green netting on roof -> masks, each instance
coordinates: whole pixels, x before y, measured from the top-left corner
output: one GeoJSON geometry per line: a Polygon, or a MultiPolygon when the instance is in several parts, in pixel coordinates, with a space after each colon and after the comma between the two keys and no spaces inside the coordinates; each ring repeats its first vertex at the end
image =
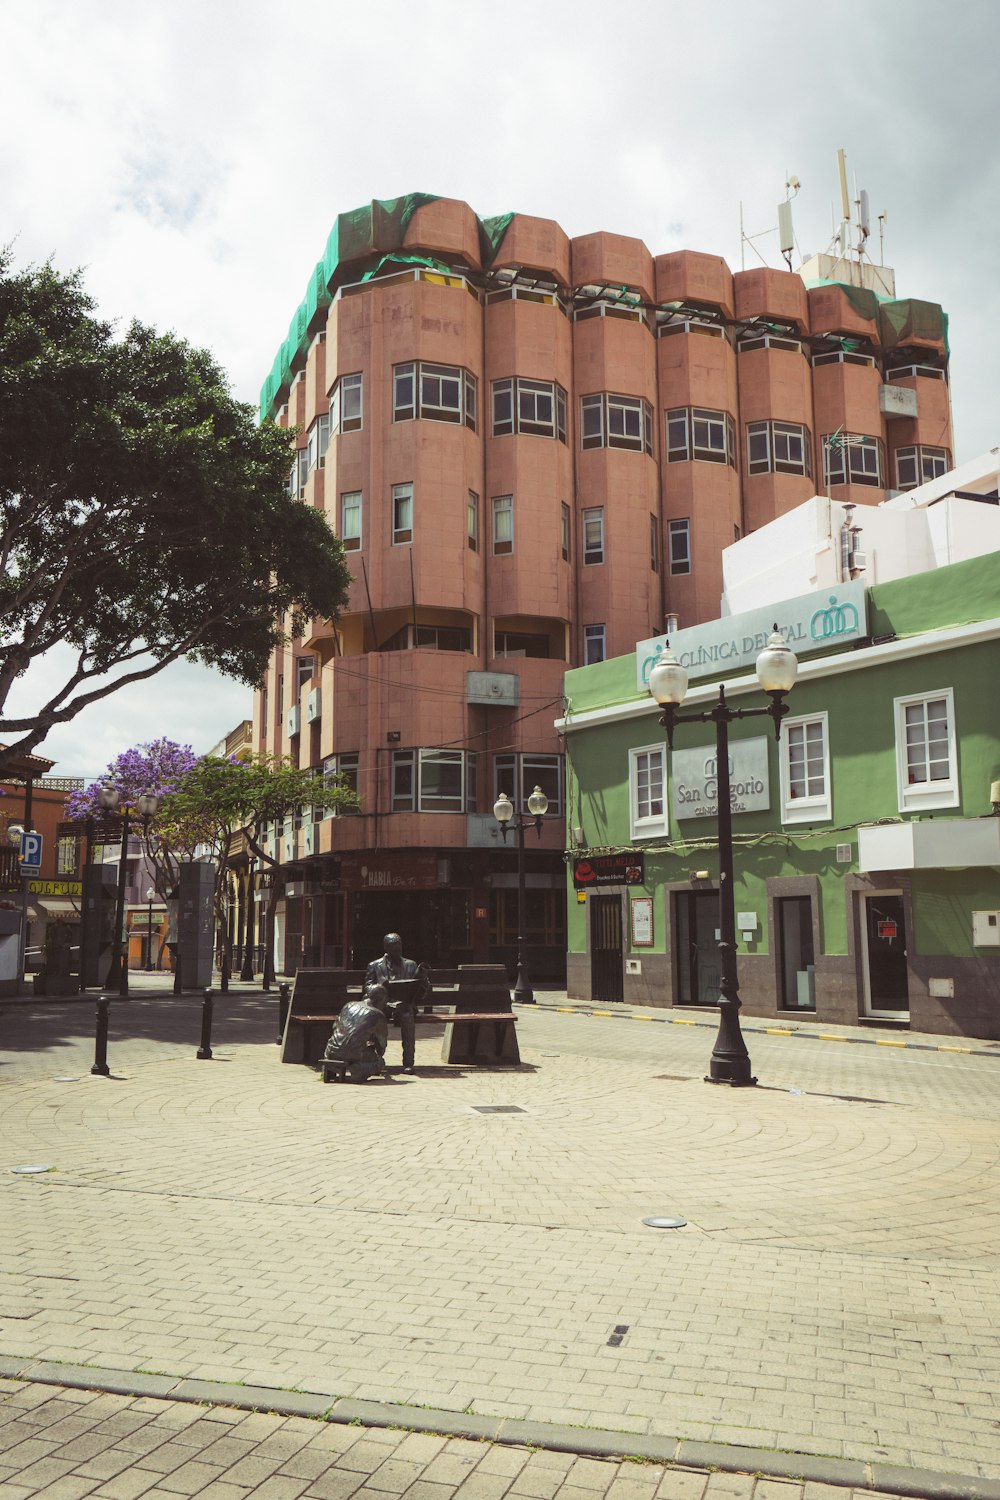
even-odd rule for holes
{"type": "Polygon", "coordinates": [[[480,249],[482,265],[486,267],[493,263],[514,217],[513,213],[504,214],[478,220],[480,249]]]}
{"type": "Polygon", "coordinates": [[[877,323],[881,345],[885,350],[916,342],[933,342],[943,340],[946,355],[950,356],[948,333],[948,316],[939,305],[918,299],[892,299],[883,297],[868,289],[826,279],[809,280],[807,287],[834,286],[843,292],[850,304],[860,316],[877,323]]]}
{"type": "Polygon", "coordinates": [[[376,278],[386,265],[397,264],[402,266],[415,265],[425,267],[448,275],[454,269],[446,263],[432,257],[427,256],[393,253],[382,257],[374,267],[364,273],[360,279],[363,283],[376,278]]]}
{"type": "MultiPolygon", "coordinates": [[[[281,393],[288,387],[296,361],[305,357],[316,314],[330,304],[334,280],[342,264],[379,256],[378,262],[364,273],[361,280],[370,280],[388,260],[424,266],[446,273],[454,268],[433,258],[400,254],[408,226],[417,209],[438,199],[438,194],[415,193],[388,200],[373,200],[370,204],[338,216],[331,230],[323,256],[314,269],[304,297],[293,318],[286,338],[278,352],[260,393],[260,412],[262,421],[273,413],[281,393]]],[[[493,262],[514,215],[510,213],[478,221],[481,257],[484,267],[493,262]]]]}
{"type": "Polygon", "coordinates": [[[949,353],[948,336],[948,318],[939,305],[917,299],[903,299],[880,304],[879,311],[880,336],[883,348],[889,349],[917,342],[922,343],[943,340],[946,353],[949,353]]]}

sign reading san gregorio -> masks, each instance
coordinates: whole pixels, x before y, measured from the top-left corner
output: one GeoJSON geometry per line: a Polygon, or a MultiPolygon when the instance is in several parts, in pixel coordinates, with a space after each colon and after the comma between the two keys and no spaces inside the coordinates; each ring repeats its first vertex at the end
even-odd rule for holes
{"type": "MultiPolygon", "coordinates": [[[[691,680],[751,668],[766,644],[775,620],[789,645],[799,657],[862,639],[867,633],[865,610],[865,586],[861,580],[854,580],[789,600],[675,632],[668,638],[675,657],[691,680]]],[[[668,636],[662,635],[638,643],[636,651],[637,689],[647,691],[649,674],[668,636]]]]}
{"type": "MultiPolygon", "coordinates": [[[[673,751],[671,759],[671,801],[674,815],[677,820],[716,817],[718,804],[717,761],[714,747],[704,746],[696,749],[673,751]]],[[[729,743],[730,802],[733,815],[769,809],[768,742],[766,736],[729,743]]]]}

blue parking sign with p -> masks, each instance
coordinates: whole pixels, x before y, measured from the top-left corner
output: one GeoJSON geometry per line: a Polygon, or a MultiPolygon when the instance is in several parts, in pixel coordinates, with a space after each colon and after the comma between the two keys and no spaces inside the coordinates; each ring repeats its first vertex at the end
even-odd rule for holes
{"type": "Polygon", "coordinates": [[[21,835],[20,848],[20,868],[23,875],[39,874],[41,866],[43,843],[43,838],[41,833],[34,831],[23,831],[21,835]]]}

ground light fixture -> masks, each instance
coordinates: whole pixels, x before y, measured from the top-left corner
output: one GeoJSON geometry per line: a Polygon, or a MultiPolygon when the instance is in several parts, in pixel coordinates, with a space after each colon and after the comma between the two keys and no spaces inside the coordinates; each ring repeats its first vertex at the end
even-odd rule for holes
{"type": "Polygon", "coordinates": [[[515,815],[514,806],[505,792],[501,792],[493,808],[503,839],[506,844],[508,824],[516,828],[518,856],[517,873],[518,907],[517,974],[513,994],[516,1001],[523,1004],[535,1004],[535,996],[527,973],[526,952],[526,912],[524,842],[525,829],[532,822],[540,839],[542,828],[542,821],[548,809],[548,798],[537,784],[527,800],[528,818],[521,811],[515,815]]]}
{"type": "Polygon", "coordinates": [[[716,731],[717,801],[719,868],[720,1025],[705,1082],[741,1087],[756,1085],[739,1021],[740,1003],[737,972],[731,796],[730,791],[729,726],[734,720],[768,715],[774,723],[776,738],[780,739],[781,720],[789,710],[785,698],[794,684],[799,664],[776,624],[756,663],[757,680],[772,701],[764,708],[734,708],[727,702],[724,683],[719,683],[717,703],[702,711],[678,712],[687,692],[688,676],[666,642],[649,676],[649,691],[662,710],[660,722],[666,733],[668,748],[672,751],[675,726],[686,723],[714,722],[716,731]]]}

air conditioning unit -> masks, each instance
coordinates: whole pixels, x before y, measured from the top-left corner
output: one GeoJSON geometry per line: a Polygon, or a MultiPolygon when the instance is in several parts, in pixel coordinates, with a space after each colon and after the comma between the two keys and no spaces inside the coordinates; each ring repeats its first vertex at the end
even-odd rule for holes
{"type": "Polygon", "coordinates": [[[313,723],[319,720],[321,716],[321,687],[316,687],[309,692],[307,696],[306,711],[306,718],[308,723],[313,723]]]}
{"type": "Polygon", "coordinates": [[[298,705],[294,705],[288,709],[286,719],[287,734],[291,737],[299,735],[300,731],[300,709],[298,705]]]}

